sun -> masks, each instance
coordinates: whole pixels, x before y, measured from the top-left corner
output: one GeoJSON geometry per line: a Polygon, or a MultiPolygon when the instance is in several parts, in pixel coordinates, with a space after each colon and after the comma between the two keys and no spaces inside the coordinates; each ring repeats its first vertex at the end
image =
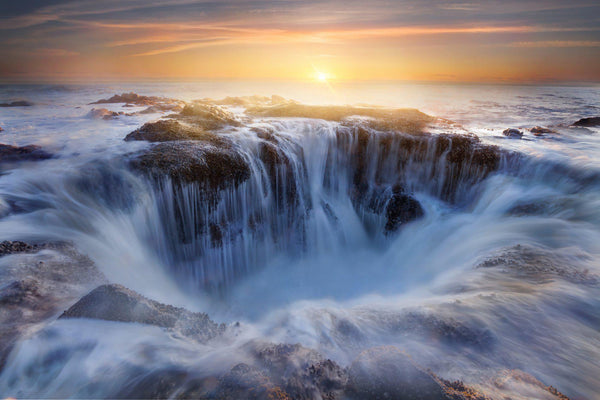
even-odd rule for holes
{"type": "Polygon", "coordinates": [[[323,72],[316,72],[316,77],[318,81],[322,82],[326,82],[328,79],[328,74],[323,72]]]}

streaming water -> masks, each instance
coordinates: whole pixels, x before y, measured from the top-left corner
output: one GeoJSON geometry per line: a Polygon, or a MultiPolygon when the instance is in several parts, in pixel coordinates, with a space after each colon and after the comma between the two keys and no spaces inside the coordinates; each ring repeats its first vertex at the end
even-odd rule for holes
{"type": "MultiPolygon", "coordinates": [[[[224,371],[241,360],[237,348],[252,338],[303,344],[346,366],[363,348],[390,343],[407,350],[418,362],[445,377],[480,383],[501,368],[519,368],[575,398],[597,398],[600,387],[600,138],[598,128],[576,129],[564,127],[580,118],[599,114],[600,89],[596,87],[541,87],[372,84],[334,85],[333,89],[311,85],[223,82],[219,83],[74,86],[7,86],[0,88],[0,102],[24,98],[37,104],[28,108],[0,109],[1,143],[21,145],[36,143],[59,156],[49,160],[9,166],[0,178],[0,240],[70,240],[96,263],[107,278],[159,301],[209,313],[216,321],[242,321],[241,333],[231,340],[203,345],[192,343],[153,327],[88,320],[50,321],[16,347],[0,376],[0,393],[20,397],[112,397],[140,376],[156,370],[191,369],[200,375],[224,371]],[[131,154],[151,146],[146,142],[123,142],[124,135],[160,114],[130,116],[108,121],[86,119],[90,101],[131,90],[145,95],[161,95],[183,99],[276,93],[310,103],[369,103],[410,107],[463,124],[444,129],[478,134],[484,144],[495,144],[503,150],[497,171],[487,175],[473,159],[466,158],[459,169],[450,169],[437,137],[428,138],[407,152],[401,134],[390,138],[373,132],[365,144],[356,129],[323,120],[274,118],[256,119],[233,131],[224,131],[251,168],[249,180],[220,192],[216,200],[206,201],[196,185],[179,186],[168,180],[152,182],[127,168],[131,154]],[[372,209],[386,207],[398,182],[422,204],[425,217],[404,225],[396,234],[385,235],[386,217],[372,209]],[[534,125],[553,126],[560,134],[511,140],[500,135],[505,127],[530,127],[534,125]],[[274,168],[260,155],[266,141],[257,136],[256,128],[271,131],[282,160],[274,168]],[[446,341],[432,340],[425,326],[442,326],[445,320],[460,324],[459,332],[446,341]],[[362,196],[372,201],[357,204],[352,197],[358,173],[364,184],[362,196]],[[484,261],[499,255],[506,261],[498,267],[484,261]]],[[[118,111],[122,105],[106,105],[118,111]]]]}

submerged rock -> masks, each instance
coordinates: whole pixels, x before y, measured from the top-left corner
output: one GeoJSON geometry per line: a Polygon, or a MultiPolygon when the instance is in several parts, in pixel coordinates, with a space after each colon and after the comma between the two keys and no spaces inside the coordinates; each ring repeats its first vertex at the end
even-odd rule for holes
{"type": "Polygon", "coordinates": [[[89,118],[98,119],[110,120],[116,118],[121,115],[125,115],[124,114],[123,112],[116,112],[103,108],[99,109],[93,108],[87,115],[89,118]]]}
{"type": "Polygon", "coordinates": [[[12,101],[14,102],[6,103],[0,103],[0,107],[26,107],[33,106],[33,103],[26,101],[12,101]]]}
{"type": "Polygon", "coordinates": [[[69,244],[49,244],[39,245],[20,242],[2,242],[0,247],[4,254],[11,254],[11,257],[0,257],[0,372],[9,354],[15,343],[32,327],[45,320],[54,319],[56,313],[94,286],[104,281],[104,277],[98,271],[90,259],[76,252],[69,244]]]}
{"type": "Polygon", "coordinates": [[[146,298],[135,292],[117,284],[100,286],[82,298],[62,314],[59,318],[86,318],[125,322],[133,322],[174,329],[184,335],[200,341],[205,342],[222,334],[226,325],[214,323],[205,313],[194,313],[184,309],[160,303],[146,298]]]}
{"type": "Polygon", "coordinates": [[[506,136],[510,138],[522,138],[523,134],[523,132],[518,129],[514,128],[509,128],[507,129],[506,129],[502,132],[504,136],[506,136]]]}
{"type": "Polygon", "coordinates": [[[291,400],[292,398],[279,387],[274,385],[269,378],[259,369],[243,363],[241,363],[232,368],[230,372],[226,374],[219,380],[219,384],[215,396],[216,399],[231,400],[229,399],[250,400],[291,400]]]}
{"type": "Polygon", "coordinates": [[[541,136],[545,134],[557,133],[557,132],[548,128],[543,127],[539,126],[536,126],[532,128],[531,127],[530,132],[536,136],[541,136]]]}
{"type": "Polygon", "coordinates": [[[579,120],[572,124],[572,126],[581,127],[595,127],[600,126],[600,117],[590,117],[588,118],[583,118],[579,120]]]}
{"type": "Polygon", "coordinates": [[[369,349],[362,352],[352,363],[348,371],[348,382],[347,393],[352,399],[371,400],[389,399],[404,400],[443,400],[447,399],[442,388],[433,377],[419,368],[406,353],[393,346],[384,346],[369,349]]]}
{"type": "Polygon", "coordinates": [[[47,159],[52,158],[52,155],[43,150],[39,146],[31,145],[21,147],[3,144],[0,144],[0,163],[5,162],[28,161],[34,161],[43,160],[47,159]]]}

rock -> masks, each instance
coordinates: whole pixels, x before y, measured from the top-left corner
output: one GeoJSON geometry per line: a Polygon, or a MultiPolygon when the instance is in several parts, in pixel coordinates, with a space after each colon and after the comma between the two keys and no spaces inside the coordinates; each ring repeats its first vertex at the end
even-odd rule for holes
{"type": "Polygon", "coordinates": [[[600,126],[600,117],[590,117],[588,118],[583,118],[579,120],[572,124],[572,126],[581,127],[593,127],[600,126]]]}
{"type": "Polygon", "coordinates": [[[0,128],[0,132],[4,131],[4,130],[1,126],[0,128]]]}
{"type": "Polygon", "coordinates": [[[442,379],[432,374],[432,376],[440,385],[443,389],[445,395],[447,396],[448,400],[493,400],[485,394],[480,391],[469,386],[465,384],[460,380],[452,381],[442,379]]]}
{"type": "MultiPolygon", "coordinates": [[[[137,114],[146,114],[166,112],[168,111],[175,112],[181,112],[184,108],[179,104],[155,104],[143,110],[138,112],[137,114]]],[[[123,107],[127,106],[132,107],[134,106],[130,104],[123,107]]]]}
{"type": "Polygon", "coordinates": [[[521,398],[542,399],[549,400],[553,399],[558,400],[569,400],[569,398],[552,386],[547,386],[531,375],[520,370],[503,370],[495,378],[493,382],[495,391],[498,398],[521,398]]]}
{"type": "Polygon", "coordinates": [[[33,106],[33,103],[31,103],[27,101],[12,101],[14,102],[6,103],[0,103],[0,107],[26,107],[33,106]]]}
{"type": "Polygon", "coordinates": [[[29,305],[34,304],[40,296],[39,287],[39,283],[33,279],[25,279],[14,281],[1,287],[0,288],[0,305],[4,306],[11,305],[21,305],[26,303],[29,305]]]}
{"type": "Polygon", "coordinates": [[[233,149],[227,146],[216,146],[200,142],[167,142],[158,144],[135,158],[131,162],[132,167],[153,177],[160,179],[167,176],[177,183],[197,183],[202,189],[211,191],[237,185],[250,178],[250,167],[242,156],[233,149]]]}
{"type": "Polygon", "coordinates": [[[373,399],[418,400],[442,400],[447,399],[442,388],[433,377],[416,366],[408,355],[393,346],[383,346],[369,349],[362,352],[352,363],[348,372],[349,377],[348,381],[347,394],[354,399],[369,400],[373,399]]]}
{"type": "Polygon", "coordinates": [[[31,145],[21,147],[3,144],[0,144],[0,163],[6,162],[27,161],[34,161],[43,160],[47,159],[52,158],[52,155],[42,150],[39,146],[31,145]]]}
{"type": "Polygon", "coordinates": [[[545,134],[556,133],[558,132],[551,130],[551,129],[539,126],[536,126],[532,128],[531,127],[530,132],[536,136],[541,136],[545,134]]]}
{"type": "Polygon", "coordinates": [[[213,130],[220,129],[227,126],[241,126],[241,122],[236,118],[234,114],[218,106],[209,105],[198,103],[186,105],[180,113],[171,116],[175,118],[184,119],[205,130],[213,130]]]}
{"type": "Polygon", "coordinates": [[[144,124],[142,127],[132,132],[125,137],[124,141],[143,140],[153,142],[160,142],[184,140],[202,140],[214,143],[225,143],[219,137],[198,127],[182,123],[176,120],[168,119],[144,124]]]}
{"type": "Polygon", "coordinates": [[[144,374],[142,377],[130,380],[132,384],[119,392],[114,398],[123,399],[164,399],[171,398],[174,393],[183,385],[188,376],[188,372],[184,370],[174,369],[169,369],[165,370],[153,370],[152,372],[144,374]]]}
{"type": "Polygon", "coordinates": [[[421,218],[424,214],[424,210],[418,201],[410,195],[402,193],[394,193],[386,206],[386,213],[387,221],[385,227],[385,232],[387,234],[397,231],[401,225],[415,220],[421,218]]]}
{"type": "Polygon", "coordinates": [[[523,134],[523,132],[518,129],[512,128],[508,128],[503,131],[503,135],[508,137],[511,138],[522,138],[523,134]]]}
{"type": "Polygon", "coordinates": [[[2,242],[1,247],[5,254],[13,254],[10,258],[0,258],[1,267],[0,272],[0,372],[14,344],[33,326],[37,326],[42,321],[55,318],[56,313],[94,286],[104,281],[104,277],[99,272],[89,258],[78,253],[68,244],[51,244],[37,245],[20,242],[2,242]],[[32,253],[39,250],[45,250],[44,252],[32,253]]]}
{"type": "Polygon", "coordinates": [[[104,108],[99,109],[93,108],[87,115],[89,118],[98,119],[110,120],[115,118],[124,113],[115,112],[104,108]]]}
{"type": "Polygon", "coordinates": [[[207,314],[190,312],[185,309],[163,304],[146,298],[135,292],[117,284],[99,286],[81,299],[62,314],[59,318],[86,318],[125,322],[132,322],[152,325],[175,330],[186,336],[190,337],[201,342],[205,342],[222,334],[225,329],[225,324],[220,325],[210,320],[207,314]]]}
{"type": "Polygon", "coordinates": [[[511,273],[520,279],[529,279],[535,283],[542,282],[546,282],[550,278],[560,278],[572,283],[592,286],[596,286],[600,285],[600,275],[597,274],[584,267],[577,265],[573,257],[565,256],[555,251],[529,245],[518,245],[502,249],[489,257],[478,265],[477,268],[503,268],[506,272],[511,273]]]}
{"type": "Polygon", "coordinates": [[[137,105],[145,105],[149,106],[154,105],[158,103],[168,103],[179,102],[173,99],[161,97],[151,96],[142,96],[132,92],[129,93],[123,93],[120,95],[117,94],[108,99],[102,99],[97,101],[89,104],[100,104],[121,103],[125,103],[137,105]]]}
{"type": "Polygon", "coordinates": [[[241,363],[232,368],[230,372],[225,375],[220,379],[215,398],[218,399],[255,400],[289,400],[293,399],[280,388],[274,385],[266,375],[259,369],[243,363],[241,363]]]}
{"type": "Polygon", "coordinates": [[[6,255],[18,253],[32,253],[40,250],[45,247],[45,245],[33,244],[26,243],[21,241],[2,241],[0,244],[0,257],[6,255]]]}

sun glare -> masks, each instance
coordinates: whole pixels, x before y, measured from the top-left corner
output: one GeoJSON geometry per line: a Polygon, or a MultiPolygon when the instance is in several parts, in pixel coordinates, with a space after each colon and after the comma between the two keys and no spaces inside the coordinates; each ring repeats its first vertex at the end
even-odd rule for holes
{"type": "Polygon", "coordinates": [[[317,80],[322,82],[326,82],[328,79],[328,75],[326,73],[322,72],[317,72],[316,75],[317,80]]]}

